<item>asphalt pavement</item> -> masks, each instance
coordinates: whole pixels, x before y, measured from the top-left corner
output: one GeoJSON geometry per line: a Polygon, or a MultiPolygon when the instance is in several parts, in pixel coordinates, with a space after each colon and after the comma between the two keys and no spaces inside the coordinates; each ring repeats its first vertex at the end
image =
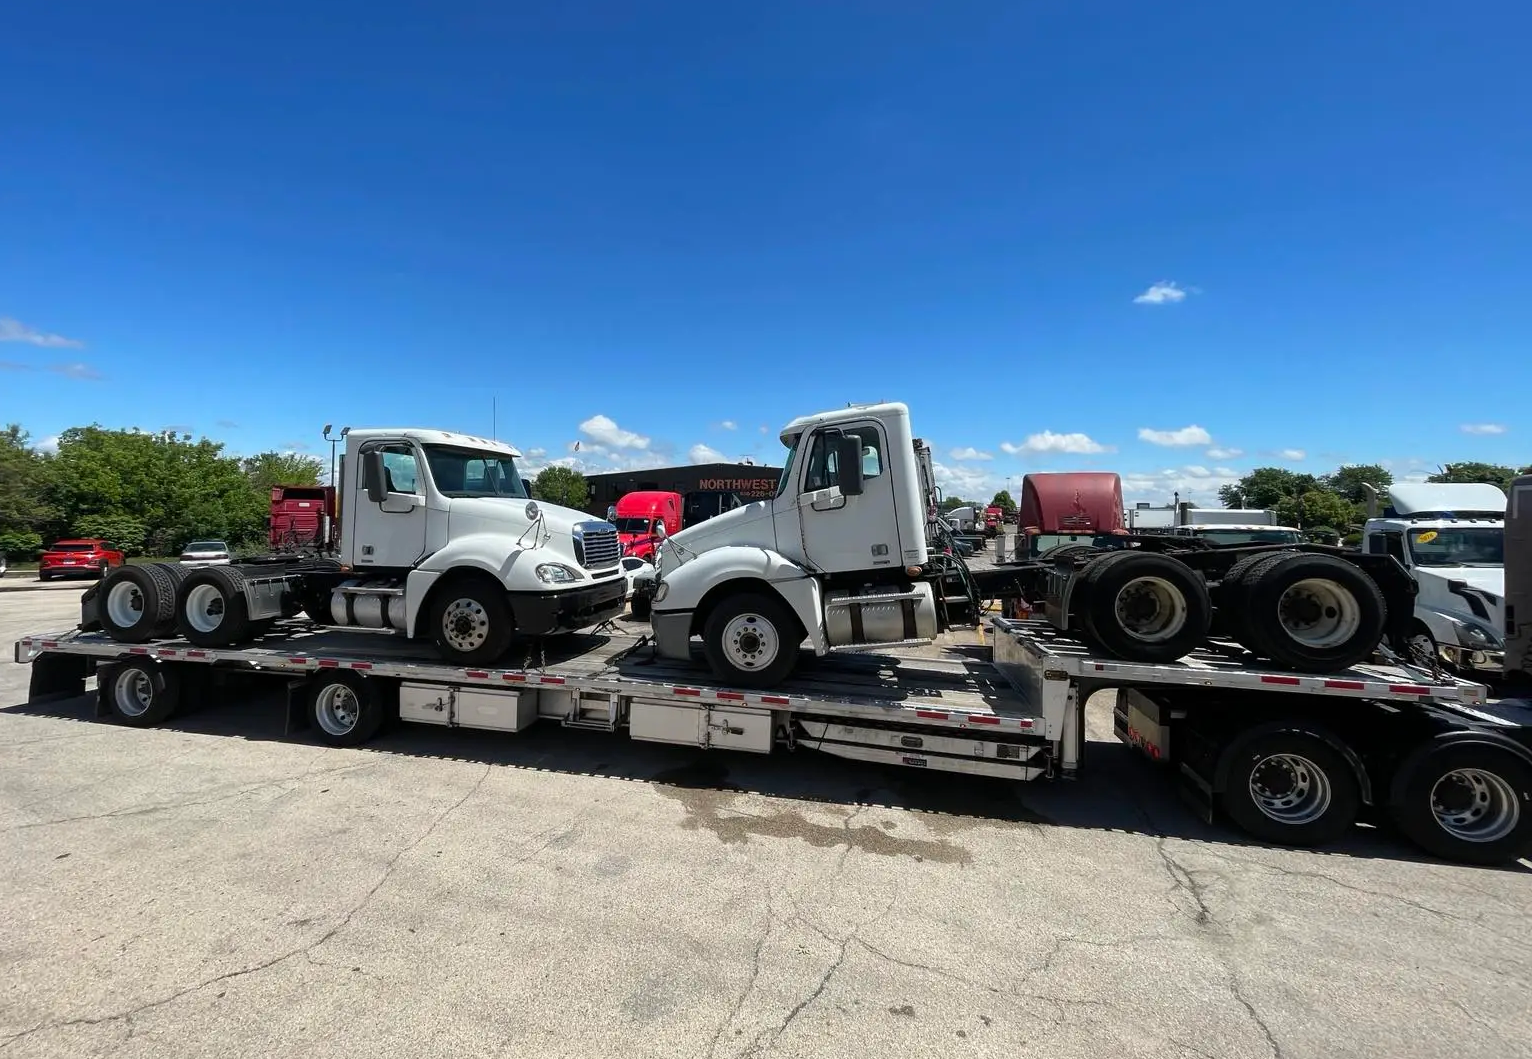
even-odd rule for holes
{"type": "MultiPolygon", "coordinates": [[[[208,694],[161,729],[137,730],[95,720],[85,698],[25,705],[27,669],[3,661],[0,679],[0,1057],[607,1056],[619,1057],[876,1056],[1218,1057],[1486,1057],[1532,1056],[1532,871],[1478,869],[1414,859],[1397,840],[1363,830],[1325,854],[1263,847],[1195,819],[1162,774],[1111,740],[1107,711],[1093,703],[1085,779],[1017,786],[866,766],[805,752],[758,756],[631,743],[620,736],[539,727],[518,736],[404,727],[359,750],[332,750],[284,733],[279,702],[235,688],[208,694]]],[[[0,595],[0,641],[71,625],[78,596],[52,592],[0,595]]]]}

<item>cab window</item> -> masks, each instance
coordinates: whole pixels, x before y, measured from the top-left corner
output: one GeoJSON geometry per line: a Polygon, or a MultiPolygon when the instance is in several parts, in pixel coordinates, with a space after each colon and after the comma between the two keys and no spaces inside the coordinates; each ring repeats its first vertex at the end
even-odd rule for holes
{"type": "MultiPolygon", "coordinates": [[[[820,490],[838,483],[837,455],[827,435],[822,433],[815,436],[807,467],[804,487],[806,491],[820,490]]],[[[881,475],[884,467],[881,439],[877,428],[869,425],[845,430],[844,435],[858,438],[861,444],[863,477],[869,479],[881,475]]]]}

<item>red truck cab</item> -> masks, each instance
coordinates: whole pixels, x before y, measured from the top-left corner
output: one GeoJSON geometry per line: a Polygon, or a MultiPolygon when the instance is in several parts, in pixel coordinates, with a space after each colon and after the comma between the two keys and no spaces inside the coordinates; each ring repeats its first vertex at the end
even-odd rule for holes
{"type": "Polygon", "coordinates": [[[1018,558],[1038,558],[1052,549],[1070,545],[1097,547],[1117,547],[1127,543],[1120,476],[1111,472],[1031,473],[1023,478],[1022,494],[1018,510],[1018,558]]]}
{"type": "Polygon", "coordinates": [[[50,581],[56,577],[73,576],[83,576],[103,577],[109,568],[120,566],[125,562],[124,554],[103,539],[70,539],[57,541],[42,553],[39,563],[39,581],[50,581]]]}
{"type": "Polygon", "coordinates": [[[336,489],[329,486],[299,486],[288,485],[272,487],[269,511],[269,545],[276,552],[331,550],[335,547],[338,529],[336,489]]]}
{"type": "Polygon", "coordinates": [[[636,556],[654,562],[655,547],[666,537],[680,531],[683,499],[680,493],[660,491],[639,491],[626,494],[617,501],[615,521],[624,555],[636,556]]]}
{"type": "Polygon", "coordinates": [[[1004,511],[1000,506],[991,505],[986,508],[985,515],[985,536],[994,537],[998,535],[1004,522],[1004,511]]]}

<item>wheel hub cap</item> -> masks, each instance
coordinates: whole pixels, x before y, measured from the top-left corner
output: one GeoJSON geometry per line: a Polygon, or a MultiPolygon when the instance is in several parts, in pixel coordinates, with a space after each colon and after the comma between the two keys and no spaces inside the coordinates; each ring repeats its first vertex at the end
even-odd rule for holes
{"type": "Polygon", "coordinates": [[[477,601],[470,599],[459,599],[452,602],[444,611],[443,628],[444,637],[453,648],[460,651],[471,651],[483,645],[488,638],[489,626],[487,613],[477,601]]]}
{"type": "Polygon", "coordinates": [[[779,639],[773,625],[763,617],[755,614],[743,614],[732,619],[725,628],[723,638],[724,651],[733,665],[742,670],[755,670],[769,666],[777,656],[779,648],[779,639]]]}

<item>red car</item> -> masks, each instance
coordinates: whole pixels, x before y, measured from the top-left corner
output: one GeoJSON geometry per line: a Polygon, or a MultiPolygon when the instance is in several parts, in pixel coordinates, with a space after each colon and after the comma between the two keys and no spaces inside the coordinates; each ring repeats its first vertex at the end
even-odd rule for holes
{"type": "Polygon", "coordinates": [[[103,577],[109,568],[122,565],[124,561],[123,553],[114,549],[110,543],[100,539],[76,539],[57,541],[41,554],[39,566],[39,581],[49,581],[55,577],[84,575],[98,577],[103,577]]]}

